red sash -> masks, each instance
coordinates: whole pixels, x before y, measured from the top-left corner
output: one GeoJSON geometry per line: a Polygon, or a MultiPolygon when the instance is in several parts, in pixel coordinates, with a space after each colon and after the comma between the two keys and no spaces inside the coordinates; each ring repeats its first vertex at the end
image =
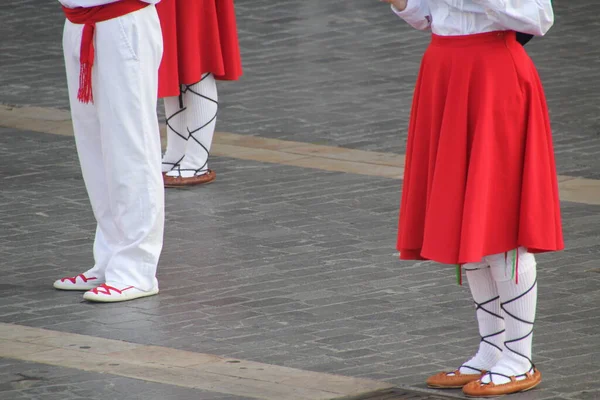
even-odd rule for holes
{"type": "Polygon", "coordinates": [[[92,68],[94,60],[94,50],[93,41],[96,23],[119,17],[141,9],[149,5],[149,4],[140,0],[122,0],[117,2],[99,6],[91,7],[63,8],[66,18],[71,22],[75,24],[84,24],[80,52],[80,69],[79,86],[77,98],[80,102],[85,103],[93,102],[92,83],[92,68]]]}

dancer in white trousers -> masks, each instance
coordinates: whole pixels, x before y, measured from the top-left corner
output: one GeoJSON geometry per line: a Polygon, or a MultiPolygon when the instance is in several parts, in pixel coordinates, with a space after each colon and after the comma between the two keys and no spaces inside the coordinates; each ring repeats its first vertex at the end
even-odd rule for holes
{"type": "Polygon", "coordinates": [[[100,302],[117,302],[158,294],[157,266],[162,248],[164,221],[164,192],[161,171],[161,148],[158,122],[156,113],[158,82],[158,70],[162,55],[162,34],[155,5],[160,0],[60,0],[67,17],[64,29],[63,46],[75,140],[83,176],[97,225],[93,251],[95,264],[92,268],[76,276],[57,280],[53,286],[58,289],[86,291],[83,299],[100,302]]]}

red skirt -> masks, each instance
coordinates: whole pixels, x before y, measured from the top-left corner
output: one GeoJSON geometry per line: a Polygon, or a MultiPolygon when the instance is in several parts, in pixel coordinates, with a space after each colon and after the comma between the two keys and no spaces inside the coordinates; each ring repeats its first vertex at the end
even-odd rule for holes
{"type": "Polygon", "coordinates": [[[236,19],[233,0],[163,0],[157,4],[163,35],[164,48],[163,57],[159,72],[159,97],[179,96],[180,90],[180,84],[191,84],[199,82],[203,73],[213,73],[216,79],[223,80],[237,80],[242,74],[242,69],[237,30],[236,19]]]}
{"type": "Polygon", "coordinates": [[[560,214],[559,196],[550,124],[544,92],[536,69],[523,47],[515,41],[515,32],[492,32],[474,35],[447,37],[434,35],[422,61],[414,96],[409,127],[397,246],[401,259],[420,260],[433,260],[441,263],[458,264],[481,261],[484,256],[506,252],[521,246],[534,253],[560,250],[564,248],[560,214]]]}

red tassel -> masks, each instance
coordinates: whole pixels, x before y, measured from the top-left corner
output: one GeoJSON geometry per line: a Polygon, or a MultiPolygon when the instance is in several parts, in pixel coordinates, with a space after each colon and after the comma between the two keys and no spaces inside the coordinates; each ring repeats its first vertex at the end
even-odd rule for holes
{"type": "Polygon", "coordinates": [[[80,52],[80,71],[78,95],[77,96],[78,100],[83,103],[93,103],[92,78],[92,69],[94,61],[94,55],[95,57],[93,42],[95,28],[95,24],[85,24],[83,29],[80,52]]]}
{"type": "Polygon", "coordinates": [[[78,100],[83,103],[93,103],[93,98],[91,78],[92,65],[86,63],[80,65],[80,71],[79,88],[77,96],[78,100]]]}

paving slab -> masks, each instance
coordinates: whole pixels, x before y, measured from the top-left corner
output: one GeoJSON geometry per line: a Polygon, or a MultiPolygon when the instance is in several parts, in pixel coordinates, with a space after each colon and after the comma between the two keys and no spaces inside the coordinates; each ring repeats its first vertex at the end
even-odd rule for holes
{"type": "MultiPolygon", "coordinates": [[[[220,113],[217,129],[227,132],[374,151],[403,153],[412,94],[421,56],[429,39],[428,34],[413,30],[393,15],[387,6],[376,0],[346,0],[343,4],[317,0],[296,1],[236,0],[244,75],[239,82],[225,82],[219,85],[220,113]]],[[[597,44],[600,28],[595,19],[600,12],[600,3],[587,0],[554,1],[556,23],[545,38],[533,40],[526,46],[538,66],[544,83],[552,116],[559,173],[600,180],[600,122],[597,104],[600,91],[600,49],[597,44]]],[[[9,39],[0,41],[0,103],[68,109],[68,104],[61,48],[61,37],[64,18],[57,1],[37,0],[3,0],[0,4],[0,37],[9,39]]]]}
{"type": "Polygon", "coordinates": [[[146,381],[267,400],[325,400],[360,396],[391,389],[392,385],[372,380],[312,372],[272,365],[156,346],[142,346],[134,343],[9,324],[0,324],[0,357],[12,358],[46,364],[127,377],[146,381]]]}
{"type": "MultiPolygon", "coordinates": [[[[252,398],[235,396],[172,385],[162,384],[100,373],[79,370],[11,359],[0,359],[0,400],[94,400],[107,399],[140,400],[249,400],[252,398]]],[[[343,400],[443,400],[450,397],[428,394],[421,394],[405,390],[396,389],[374,394],[370,394],[366,396],[347,397],[343,400]]]]}
{"type": "MultiPolygon", "coordinates": [[[[456,367],[478,344],[467,288],[455,285],[454,270],[426,262],[401,262],[393,249],[400,188],[398,180],[217,157],[211,162],[219,176],[213,185],[187,190],[167,190],[167,235],[159,272],[161,295],[128,303],[99,305],[83,302],[80,294],[54,291],[50,283],[59,276],[79,273],[90,265],[94,223],[79,170],[72,138],[68,137],[0,128],[0,291],[0,322],[245,360],[290,368],[378,380],[402,388],[424,390],[424,378],[439,369],[456,367]]],[[[513,399],[582,398],[597,389],[600,310],[599,206],[562,202],[567,251],[539,256],[540,300],[534,343],[535,359],[546,379],[539,389],[513,399]]]]}
{"type": "MultiPolygon", "coordinates": [[[[400,154],[366,151],[333,146],[328,146],[222,132],[216,132],[210,152],[212,156],[222,156],[232,158],[288,165],[307,168],[397,179],[402,179],[405,165],[405,156],[400,154]]],[[[69,111],[38,107],[21,107],[0,105],[0,126],[8,128],[69,136],[73,136],[72,124],[69,111]]],[[[558,187],[561,200],[594,205],[600,205],[600,180],[562,175],[558,175],[558,187]]],[[[167,148],[166,125],[161,125],[163,148],[167,148]]]]}
{"type": "Polygon", "coordinates": [[[249,400],[251,398],[235,396],[214,392],[156,383],[116,376],[18,360],[5,358],[0,360],[0,400],[99,400],[103,399],[142,400],[249,400]]]}
{"type": "MultiPolygon", "coordinates": [[[[460,364],[478,343],[467,289],[454,284],[453,270],[425,262],[399,262],[393,249],[401,184],[396,162],[404,150],[408,112],[419,59],[428,41],[427,35],[408,28],[377,1],[350,0],[345,2],[236,0],[245,73],[240,82],[219,84],[221,106],[218,129],[232,134],[223,136],[223,152],[210,161],[219,178],[209,187],[167,192],[167,236],[159,273],[161,295],[127,304],[95,305],[83,302],[79,294],[53,291],[50,283],[59,276],[78,273],[90,266],[94,224],[71,138],[31,132],[26,129],[0,128],[0,322],[96,338],[129,342],[131,346],[154,346],[303,370],[377,380],[401,388],[392,395],[433,396],[422,383],[430,373],[460,364]],[[382,169],[370,177],[346,162],[363,160],[382,169]],[[313,156],[330,157],[328,168],[314,169],[313,156]]],[[[540,389],[511,397],[517,400],[600,399],[598,385],[600,337],[600,206],[562,201],[567,251],[539,256],[540,302],[534,341],[535,360],[545,377],[540,389]]],[[[545,38],[534,40],[526,47],[538,65],[549,99],[561,184],[575,196],[591,181],[600,179],[600,125],[596,100],[600,91],[598,2],[573,0],[555,3],[556,25],[545,38]]],[[[48,108],[68,109],[60,38],[64,19],[56,2],[41,0],[3,0],[0,7],[0,104],[38,107],[47,131],[63,134],[64,114],[47,115],[48,108]]],[[[0,399],[154,398],[234,400],[241,397],[56,366],[6,359],[0,360],[0,399]]],[[[34,353],[46,342],[19,349],[20,358],[34,353]]],[[[452,390],[434,396],[463,397],[452,390]]],[[[595,192],[585,191],[590,200],[597,200],[595,192]]]]}

